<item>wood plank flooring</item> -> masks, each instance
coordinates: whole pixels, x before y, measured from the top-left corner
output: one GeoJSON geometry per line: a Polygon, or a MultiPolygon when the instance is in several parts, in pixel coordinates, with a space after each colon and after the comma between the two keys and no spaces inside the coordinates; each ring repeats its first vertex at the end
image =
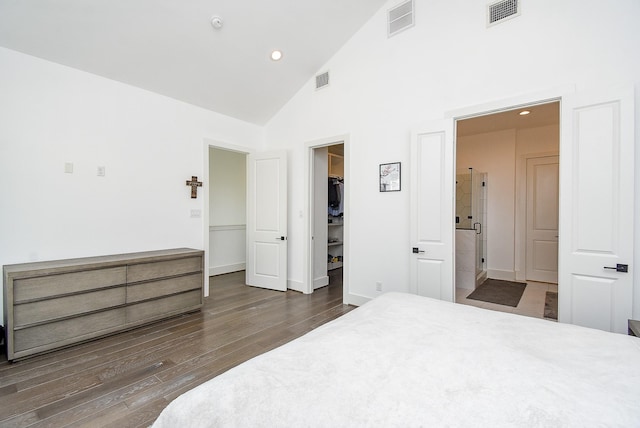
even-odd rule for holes
{"type": "Polygon", "coordinates": [[[255,356],[272,349],[350,311],[353,307],[342,304],[341,270],[332,271],[330,285],[307,295],[291,291],[280,292],[244,286],[244,271],[211,278],[210,293],[201,312],[190,314],[112,336],[10,364],[3,355],[0,359],[0,427],[148,427],[169,402],[182,393],[255,356]]]}

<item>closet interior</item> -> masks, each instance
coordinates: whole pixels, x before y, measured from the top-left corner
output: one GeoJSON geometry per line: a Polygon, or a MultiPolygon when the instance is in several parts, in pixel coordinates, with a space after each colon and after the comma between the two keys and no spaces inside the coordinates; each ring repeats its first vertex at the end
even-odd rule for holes
{"type": "Polygon", "coordinates": [[[344,178],[344,143],[340,142],[335,144],[313,148],[313,177],[312,228],[313,256],[312,260],[313,288],[316,289],[329,285],[342,283],[342,268],[345,262],[344,257],[344,213],[345,204],[344,191],[345,187],[344,178]]]}
{"type": "Polygon", "coordinates": [[[327,247],[327,270],[330,271],[339,268],[343,266],[343,240],[344,232],[343,228],[344,202],[344,144],[336,144],[328,147],[328,190],[327,247]]]}

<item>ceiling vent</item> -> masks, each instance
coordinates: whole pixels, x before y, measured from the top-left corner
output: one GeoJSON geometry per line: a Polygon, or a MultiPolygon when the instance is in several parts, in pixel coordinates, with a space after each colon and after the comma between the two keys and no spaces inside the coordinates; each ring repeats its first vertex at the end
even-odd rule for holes
{"type": "Polygon", "coordinates": [[[487,26],[491,26],[505,21],[509,19],[514,18],[520,15],[520,0],[502,0],[487,5],[487,26]]]}
{"type": "Polygon", "coordinates": [[[320,89],[325,87],[329,85],[329,71],[327,71],[316,76],[316,89],[320,89]]]}
{"type": "Polygon", "coordinates": [[[389,10],[388,13],[388,37],[393,36],[400,32],[413,26],[414,24],[414,0],[408,0],[389,10]]]}

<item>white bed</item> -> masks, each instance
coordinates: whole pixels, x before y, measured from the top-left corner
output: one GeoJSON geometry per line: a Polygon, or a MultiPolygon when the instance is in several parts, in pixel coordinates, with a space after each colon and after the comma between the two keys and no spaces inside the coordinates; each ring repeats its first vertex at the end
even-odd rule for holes
{"type": "Polygon", "coordinates": [[[640,338],[481,309],[400,293],[387,293],[351,312],[283,346],[246,362],[178,397],[159,416],[153,427],[338,427],[342,426],[395,427],[471,427],[524,426],[541,427],[640,426],[640,338]]]}

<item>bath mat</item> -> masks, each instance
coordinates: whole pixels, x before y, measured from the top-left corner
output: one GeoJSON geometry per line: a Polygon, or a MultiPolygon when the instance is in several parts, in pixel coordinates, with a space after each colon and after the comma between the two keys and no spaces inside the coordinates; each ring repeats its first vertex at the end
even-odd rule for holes
{"type": "Polygon", "coordinates": [[[544,318],[548,318],[552,319],[557,320],[558,302],[558,292],[553,292],[547,291],[546,293],[544,311],[544,318]]]}
{"type": "Polygon", "coordinates": [[[466,299],[471,299],[515,307],[518,305],[526,286],[526,283],[515,282],[492,279],[488,279],[472,292],[466,299]]]}

